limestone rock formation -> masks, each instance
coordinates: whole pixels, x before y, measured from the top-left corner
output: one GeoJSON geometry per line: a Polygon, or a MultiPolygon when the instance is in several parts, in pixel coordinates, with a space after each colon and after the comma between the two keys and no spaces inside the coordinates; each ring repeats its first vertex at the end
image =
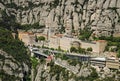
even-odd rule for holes
{"type": "Polygon", "coordinates": [[[5,10],[8,15],[13,15],[16,17],[16,21],[22,24],[32,24],[36,22],[39,22],[39,24],[51,27],[58,27],[56,28],[63,26],[67,29],[70,29],[67,31],[66,29],[66,32],[71,33],[71,30],[77,30],[81,28],[89,27],[94,30],[97,31],[99,31],[98,34],[106,35],[106,36],[110,35],[115,32],[115,33],[120,32],[120,27],[119,29],[120,23],[120,0],[1,0],[0,3],[0,10],[5,10]]]}
{"type": "Polygon", "coordinates": [[[28,65],[24,63],[21,65],[21,63],[19,62],[13,57],[5,52],[1,50],[0,51],[0,81],[9,81],[7,80],[12,81],[10,80],[17,81],[21,81],[26,80],[24,78],[26,77],[29,71],[29,69],[28,65]]]}

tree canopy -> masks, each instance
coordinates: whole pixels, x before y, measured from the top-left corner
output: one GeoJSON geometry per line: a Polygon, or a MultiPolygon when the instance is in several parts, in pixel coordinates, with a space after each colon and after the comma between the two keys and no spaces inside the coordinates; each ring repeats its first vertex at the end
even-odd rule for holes
{"type": "Polygon", "coordinates": [[[88,50],[86,51],[90,51],[94,50],[90,47],[86,49],[88,50]]]}
{"type": "Polygon", "coordinates": [[[120,58],[120,50],[119,48],[117,55],[118,58],[120,58]]]}
{"type": "Polygon", "coordinates": [[[77,49],[75,47],[71,47],[70,50],[70,52],[77,52],[77,49]]]}
{"type": "Polygon", "coordinates": [[[37,22],[33,24],[28,24],[20,25],[19,29],[27,30],[32,29],[40,29],[46,27],[44,25],[40,25],[39,22],[37,22]]]}
{"type": "Polygon", "coordinates": [[[45,41],[45,37],[43,36],[41,36],[37,38],[39,39],[37,40],[41,41],[45,41]]]}
{"type": "Polygon", "coordinates": [[[91,37],[92,31],[89,29],[86,28],[82,30],[80,28],[80,32],[79,39],[84,40],[89,40],[90,35],[91,37]]]}
{"type": "Polygon", "coordinates": [[[27,56],[26,46],[25,48],[24,43],[17,39],[14,39],[10,31],[6,29],[2,28],[0,28],[0,49],[4,49],[2,50],[4,51],[11,55],[18,61],[22,63],[24,62],[28,64],[30,63],[30,60],[28,54],[27,56]]]}

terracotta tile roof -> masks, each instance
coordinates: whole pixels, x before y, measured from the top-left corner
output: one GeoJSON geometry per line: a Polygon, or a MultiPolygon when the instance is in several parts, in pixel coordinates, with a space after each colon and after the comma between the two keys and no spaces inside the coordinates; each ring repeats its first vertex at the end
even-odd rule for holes
{"type": "Polygon", "coordinates": [[[63,34],[56,34],[57,37],[63,37],[63,34]]]}
{"type": "Polygon", "coordinates": [[[43,36],[49,36],[46,34],[40,34],[43,36]]]}
{"type": "Polygon", "coordinates": [[[47,61],[51,61],[53,59],[53,55],[52,57],[51,55],[47,57],[46,60],[47,61]]]}
{"type": "Polygon", "coordinates": [[[51,36],[51,38],[57,38],[55,36],[51,36]]]}
{"type": "Polygon", "coordinates": [[[42,36],[47,37],[49,35],[45,34],[37,34],[39,33],[35,34],[38,36],[42,36]]]}
{"type": "Polygon", "coordinates": [[[34,35],[34,33],[30,32],[19,32],[19,34],[23,34],[34,35]]]}
{"type": "Polygon", "coordinates": [[[99,40],[96,42],[106,42],[106,40],[99,40]]]}

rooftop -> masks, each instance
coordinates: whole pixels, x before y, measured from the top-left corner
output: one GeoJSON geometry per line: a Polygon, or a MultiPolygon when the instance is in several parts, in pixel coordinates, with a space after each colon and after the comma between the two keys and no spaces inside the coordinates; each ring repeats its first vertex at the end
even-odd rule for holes
{"type": "Polygon", "coordinates": [[[34,35],[34,33],[30,32],[19,32],[19,34],[23,34],[34,35]]]}
{"type": "Polygon", "coordinates": [[[93,60],[105,61],[107,59],[104,57],[98,57],[94,58],[90,58],[93,60]]]}
{"type": "Polygon", "coordinates": [[[55,36],[59,37],[63,37],[63,34],[56,34],[55,36]]]}
{"type": "Polygon", "coordinates": [[[99,40],[96,42],[106,42],[106,40],[99,40]]]}

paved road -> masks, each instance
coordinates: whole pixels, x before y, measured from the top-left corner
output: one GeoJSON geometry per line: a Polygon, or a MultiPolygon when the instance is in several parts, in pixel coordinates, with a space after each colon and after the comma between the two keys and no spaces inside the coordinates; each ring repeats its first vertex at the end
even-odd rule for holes
{"type": "Polygon", "coordinates": [[[32,52],[43,56],[47,57],[49,56],[45,54],[40,52],[41,51],[34,51],[32,52]]]}

